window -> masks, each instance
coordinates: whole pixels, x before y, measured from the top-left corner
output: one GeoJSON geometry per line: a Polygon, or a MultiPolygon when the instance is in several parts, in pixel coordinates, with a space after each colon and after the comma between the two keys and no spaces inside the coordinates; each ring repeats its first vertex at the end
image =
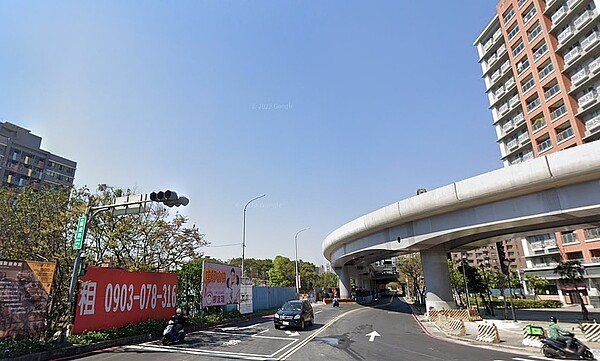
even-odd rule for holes
{"type": "Polygon", "coordinates": [[[539,71],[539,75],[541,81],[543,79],[547,76],[554,71],[554,67],[552,63],[550,61],[547,65],[543,66],[543,68],[539,71]]]}
{"type": "Polygon", "coordinates": [[[520,29],[519,28],[518,24],[516,24],[509,30],[508,35],[508,39],[511,40],[517,35],[520,29]]]}
{"type": "Polygon", "coordinates": [[[563,104],[559,106],[552,111],[551,112],[551,121],[555,121],[557,119],[561,117],[567,113],[567,109],[565,105],[563,104]]]}
{"type": "Polygon", "coordinates": [[[542,128],[546,125],[545,116],[544,118],[543,114],[533,120],[532,129],[532,131],[535,132],[542,128]]]}
{"type": "Polygon", "coordinates": [[[523,51],[525,47],[523,41],[519,41],[512,49],[513,55],[515,57],[517,56],[523,51]]]}
{"type": "Polygon", "coordinates": [[[503,17],[504,21],[504,24],[507,24],[515,15],[515,13],[514,8],[511,7],[508,11],[504,13],[503,17]]]}
{"type": "Polygon", "coordinates": [[[530,112],[534,109],[540,106],[541,102],[538,96],[535,97],[535,98],[528,102],[527,103],[527,111],[530,112]]]}
{"type": "Polygon", "coordinates": [[[571,127],[569,123],[567,123],[566,128],[561,129],[563,130],[557,129],[557,142],[561,142],[573,137],[574,136],[574,132],[572,127],[571,127]]]}
{"type": "Polygon", "coordinates": [[[528,41],[531,43],[532,41],[536,39],[538,35],[542,32],[542,29],[539,23],[539,21],[534,27],[527,32],[528,41]]]}
{"type": "Polygon", "coordinates": [[[525,93],[532,88],[535,84],[535,82],[532,76],[529,77],[529,78],[525,80],[522,84],[522,92],[525,93]]]}
{"type": "Polygon", "coordinates": [[[530,67],[530,65],[529,61],[527,57],[524,57],[522,60],[517,63],[517,72],[519,76],[521,74],[530,67]]]}
{"type": "Polygon", "coordinates": [[[523,16],[523,20],[524,24],[527,24],[536,14],[536,9],[534,5],[532,5],[525,13],[523,16]]]}
{"type": "Polygon", "coordinates": [[[541,153],[551,148],[552,146],[552,144],[550,139],[546,134],[546,137],[538,140],[538,145],[537,147],[538,153],[541,153]]]}
{"type": "Polygon", "coordinates": [[[546,43],[545,42],[539,46],[534,52],[533,57],[534,55],[534,61],[535,61],[540,58],[545,54],[548,52],[548,47],[546,43]]]}
{"type": "Polygon", "coordinates": [[[558,83],[557,83],[552,86],[552,87],[545,91],[544,95],[546,100],[548,100],[552,98],[555,95],[560,92],[560,87],[558,83]]]}

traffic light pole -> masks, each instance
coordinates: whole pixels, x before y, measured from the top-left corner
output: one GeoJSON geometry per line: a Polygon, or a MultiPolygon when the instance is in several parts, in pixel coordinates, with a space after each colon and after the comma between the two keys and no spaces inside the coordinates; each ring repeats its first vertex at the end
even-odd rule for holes
{"type": "MultiPolygon", "coordinates": [[[[78,249],[75,259],[69,288],[67,303],[68,317],[69,317],[68,322],[70,324],[74,323],[75,311],[73,308],[73,302],[77,286],[78,277],[82,262],[82,256],[84,253],[86,234],[87,236],[88,227],[91,222],[99,213],[119,207],[134,205],[143,205],[151,201],[149,200],[132,202],[108,205],[103,206],[91,207],[91,200],[85,212],[86,221],[82,238],[82,245],[81,249],[78,249]]],[[[67,333],[66,335],[67,326],[63,325],[60,338],[60,343],[66,343],[67,333]]]]}

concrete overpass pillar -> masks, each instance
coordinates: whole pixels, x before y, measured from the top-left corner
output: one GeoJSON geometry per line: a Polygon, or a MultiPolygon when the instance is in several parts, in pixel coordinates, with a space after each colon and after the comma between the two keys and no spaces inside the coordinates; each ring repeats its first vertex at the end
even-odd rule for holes
{"type": "Polygon", "coordinates": [[[450,282],[450,278],[447,261],[447,252],[444,247],[438,246],[427,250],[424,250],[420,252],[422,262],[426,292],[426,309],[429,310],[431,306],[435,309],[447,309],[456,308],[453,300],[450,282]]]}
{"type": "Polygon", "coordinates": [[[344,267],[336,268],[334,269],[339,278],[339,285],[340,293],[339,297],[342,298],[350,298],[351,296],[351,287],[349,274],[349,270],[347,266],[342,266],[344,267]]]}

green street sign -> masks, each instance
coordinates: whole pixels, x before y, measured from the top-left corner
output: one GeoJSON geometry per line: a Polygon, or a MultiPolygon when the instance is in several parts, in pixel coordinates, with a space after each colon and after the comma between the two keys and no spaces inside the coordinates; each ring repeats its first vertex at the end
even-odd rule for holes
{"type": "Polygon", "coordinates": [[[79,218],[75,237],[75,241],[73,246],[74,250],[78,250],[82,248],[85,229],[87,219],[86,216],[82,216],[79,218]]]}

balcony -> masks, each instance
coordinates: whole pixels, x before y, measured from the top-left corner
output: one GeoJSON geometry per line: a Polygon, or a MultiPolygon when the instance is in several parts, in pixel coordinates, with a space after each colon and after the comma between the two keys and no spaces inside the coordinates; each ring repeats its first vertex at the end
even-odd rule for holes
{"type": "Polygon", "coordinates": [[[487,62],[488,66],[489,67],[490,67],[495,63],[498,58],[497,58],[496,54],[491,55],[487,62]]]}
{"type": "Polygon", "coordinates": [[[577,85],[581,83],[586,79],[588,78],[588,73],[587,69],[584,68],[576,73],[571,77],[571,80],[573,87],[572,89],[577,85]]]}
{"type": "Polygon", "coordinates": [[[524,122],[525,119],[523,113],[520,113],[515,116],[514,116],[512,121],[515,126],[517,126],[524,122]]]}
{"type": "Polygon", "coordinates": [[[538,153],[541,153],[551,148],[552,146],[551,140],[550,139],[546,139],[546,140],[540,143],[537,147],[538,153]]]}
{"type": "Polygon", "coordinates": [[[501,38],[502,37],[502,33],[501,29],[497,29],[494,34],[493,33],[492,39],[494,42],[501,38]]]}
{"type": "Polygon", "coordinates": [[[598,228],[585,229],[584,232],[586,239],[586,241],[593,240],[600,238],[600,227],[596,227],[598,228]]]}
{"type": "Polygon", "coordinates": [[[579,243],[576,233],[567,233],[561,235],[563,245],[575,244],[579,243]]]}
{"type": "Polygon", "coordinates": [[[576,19],[575,19],[574,23],[575,27],[579,30],[580,29],[589,22],[593,18],[594,12],[591,10],[586,10],[583,14],[576,19]]]}
{"type": "Polygon", "coordinates": [[[515,150],[518,146],[517,139],[512,139],[507,143],[507,147],[510,151],[515,150]]]}
{"type": "Polygon", "coordinates": [[[564,58],[565,64],[566,65],[570,64],[570,63],[574,62],[574,60],[582,54],[581,47],[579,46],[577,46],[567,53],[564,58]]]}
{"type": "Polygon", "coordinates": [[[560,88],[559,84],[555,84],[555,85],[551,87],[551,88],[544,92],[545,100],[549,100],[550,99],[560,92],[560,88]]]}
{"type": "Polygon", "coordinates": [[[532,131],[535,132],[540,129],[547,125],[545,119],[542,118],[541,120],[534,122],[534,124],[532,126],[532,131]]]}
{"type": "Polygon", "coordinates": [[[574,33],[572,26],[569,25],[566,29],[557,36],[558,43],[560,44],[564,44],[574,33]]]}
{"type": "Polygon", "coordinates": [[[501,75],[500,71],[496,71],[496,72],[492,74],[491,80],[494,82],[498,80],[501,76],[501,75]]]}
{"type": "Polygon", "coordinates": [[[514,96],[509,100],[509,104],[511,108],[514,108],[518,103],[519,105],[519,98],[518,94],[514,96]]]}
{"type": "Polygon", "coordinates": [[[567,113],[567,109],[565,105],[563,104],[558,108],[550,113],[551,119],[552,123],[553,122],[561,117],[567,113]]]}
{"type": "Polygon", "coordinates": [[[498,58],[502,56],[507,50],[506,44],[502,44],[504,45],[500,46],[496,52],[496,54],[498,57],[498,58]]]}
{"type": "Polygon", "coordinates": [[[560,8],[551,16],[552,26],[556,26],[567,14],[568,10],[568,7],[564,5],[560,8]]]}
{"type": "Polygon", "coordinates": [[[509,131],[513,129],[513,125],[512,121],[507,121],[502,127],[504,134],[508,134],[509,131]]]}
{"type": "MultiPolygon", "coordinates": [[[[500,69],[500,70],[502,73],[503,74],[507,72],[510,68],[510,64],[509,61],[505,61],[507,62],[503,63],[500,69]]],[[[498,72],[499,74],[501,73],[499,72],[498,72]]]]}
{"type": "Polygon", "coordinates": [[[573,9],[583,0],[568,0],[567,2],[567,6],[571,9],[573,9]]]}
{"type": "Polygon", "coordinates": [[[500,110],[498,110],[501,115],[502,115],[506,114],[509,110],[509,108],[508,104],[504,103],[499,109],[500,110]]]}
{"type": "Polygon", "coordinates": [[[530,140],[528,133],[523,133],[518,136],[518,141],[521,146],[530,140]]]}
{"type": "Polygon", "coordinates": [[[589,120],[585,123],[586,130],[590,132],[590,133],[600,128],[600,115],[598,115],[589,120]]]}
{"type": "Polygon", "coordinates": [[[525,153],[523,157],[523,161],[525,161],[530,160],[534,158],[534,156],[533,152],[527,152],[529,153],[525,153]]]}
{"type": "Polygon", "coordinates": [[[515,79],[512,77],[506,81],[505,86],[504,86],[507,91],[511,89],[515,83],[515,79]]]}
{"type": "Polygon", "coordinates": [[[570,127],[569,127],[557,134],[557,142],[559,143],[571,138],[574,136],[574,132],[572,128],[570,127]]]}
{"type": "Polygon", "coordinates": [[[484,45],[484,50],[486,51],[490,49],[492,47],[493,43],[492,39],[489,39],[484,45]]]}
{"type": "Polygon", "coordinates": [[[597,44],[600,39],[600,35],[598,32],[594,32],[582,41],[581,44],[582,48],[587,51],[597,44]]]}
{"type": "Polygon", "coordinates": [[[597,58],[589,64],[589,69],[591,73],[596,73],[600,68],[600,57],[597,58]]]}
{"type": "Polygon", "coordinates": [[[597,101],[597,94],[595,91],[591,91],[586,94],[578,99],[578,103],[581,108],[583,108],[597,101]]]}
{"type": "Polygon", "coordinates": [[[550,8],[553,4],[557,2],[559,0],[547,0],[546,5],[546,10],[550,8]]]}
{"type": "Polygon", "coordinates": [[[533,56],[535,61],[542,57],[542,56],[548,52],[548,46],[545,44],[543,44],[539,49],[534,52],[533,56]]]}
{"type": "Polygon", "coordinates": [[[532,266],[535,268],[551,267],[555,267],[558,266],[559,263],[555,262],[547,262],[549,263],[543,262],[539,262],[541,263],[532,263],[532,266]]]}
{"type": "Polygon", "coordinates": [[[540,78],[541,81],[554,71],[554,67],[552,63],[549,63],[548,65],[541,70],[539,74],[540,78]]]}
{"type": "Polygon", "coordinates": [[[541,102],[539,98],[537,98],[531,101],[531,102],[527,104],[527,111],[528,113],[539,107],[541,104],[541,102]]]}
{"type": "Polygon", "coordinates": [[[495,99],[499,99],[505,92],[504,86],[500,86],[496,91],[494,94],[494,96],[497,98],[495,99]]]}

